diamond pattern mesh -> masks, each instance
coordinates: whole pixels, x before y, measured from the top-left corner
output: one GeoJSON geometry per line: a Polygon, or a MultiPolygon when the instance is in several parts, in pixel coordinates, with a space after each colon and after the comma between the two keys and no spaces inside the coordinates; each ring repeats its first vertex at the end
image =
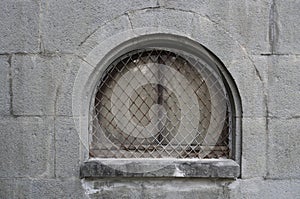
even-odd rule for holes
{"type": "Polygon", "coordinates": [[[230,158],[231,122],[230,105],[223,82],[218,70],[206,64],[203,60],[159,49],[145,49],[132,52],[119,58],[106,69],[99,82],[91,111],[90,156],[105,158],[161,158],[165,157],[186,158],[230,158]]]}

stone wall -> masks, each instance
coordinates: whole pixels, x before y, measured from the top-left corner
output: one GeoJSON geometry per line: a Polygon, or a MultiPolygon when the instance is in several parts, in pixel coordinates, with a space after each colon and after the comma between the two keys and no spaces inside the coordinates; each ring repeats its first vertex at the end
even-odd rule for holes
{"type": "Polygon", "coordinates": [[[0,198],[238,198],[300,198],[300,81],[300,2],[295,0],[239,0],[217,1],[205,0],[201,1],[191,0],[104,1],[40,0],[2,0],[0,8],[0,171],[0,198]],[[92,180],[80,179],[79,172],[81,163],[86,160],[87,142],[84,133],[86,116],[83,111],[89,109],[87,101],[89,82],[95,80],[94,72],[100,70],[97,64],[120,43],[142,36],[161,33],[185,37],[204,45],[222,61],[232,76],[240,93],[243,116],[241,129],[242,133],[241,178],[236,179],[194,178],[104,178],[92,180]]]}

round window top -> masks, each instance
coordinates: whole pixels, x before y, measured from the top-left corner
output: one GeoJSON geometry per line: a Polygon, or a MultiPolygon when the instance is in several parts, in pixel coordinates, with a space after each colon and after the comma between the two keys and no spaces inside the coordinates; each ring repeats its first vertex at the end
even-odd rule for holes
{"type": "Polygon", "coordinates": [[[169,49],[147,48],[130,52],[123,55],[110,64],[101,77],[92,103],[91,120],[90,156],[106,158],[162,158],[166,157],[185,158],[230,158],[231,144],[231,126],[232,112],[225,84],[217,66],[209,64],[203,60],[192,55],[169,49]]]}

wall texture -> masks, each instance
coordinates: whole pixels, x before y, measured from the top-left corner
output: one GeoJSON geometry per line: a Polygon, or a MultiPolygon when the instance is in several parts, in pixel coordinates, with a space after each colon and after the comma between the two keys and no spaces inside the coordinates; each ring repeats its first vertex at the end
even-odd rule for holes
{"type": "Polygon", "coordinates": [[[231,0],[225,1],[197,0],[173,0],[121,1],[23,0],[2,0],[0,4],[0,176],[0,198],[198,198],[300,198],[300,80],[300,2],[295,0],[231,0]],[[157,33],[174,34],[199,42],[213,52],[224,64],[232,76],[239,90],[243,107],[242,132],[242,153],[241,178],[234,180],[171,178],[112,178],[92,180],[80,180],[79,175],[80,164],[86,157],[87,145],[82,131],[86,128],[84,121],[86,107],[85,90],[87,83],[95,78],[92,74],[98,71],[97,63],[117,45],[127,40],[144,35],[157,33]]]}

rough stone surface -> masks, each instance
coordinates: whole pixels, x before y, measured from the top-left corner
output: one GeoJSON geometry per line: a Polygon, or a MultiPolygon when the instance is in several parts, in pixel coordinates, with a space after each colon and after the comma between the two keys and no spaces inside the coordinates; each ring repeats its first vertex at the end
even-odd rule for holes
{"type": "Polygon", "coordinates": [[[54,157],[54,153],[53,130],[54,126],[53,122],[53,118],[46,118],[34,117],[26,118],[20,117],[16,118],[7,117],[1,118],[0,125],[0,133],[1,137],[0,142],[0,159],[1,157],[0,166],[0,178],[21,177],[53,177],[54,157]]]}
{"type": "Polygon", "coordinates": [[[72,110],[72,98],[74,90],[74,84],[75,80],[79,74],[78,68],[79,69],[78,63],[73,61],[75,58],[75,56],[68,55],[60,58],[56,60],[55,58],[53,65],[51,64],[53,67],[53,77],[55,81],[56,87],[56,93],[55,110],[55,114],[59,116],[75,116],[73,111],[72,110]]]}
{"type": "Polygon", "coordinates": [[[13,114],[18,115],[52,115],[56,114],[55,109],[57,98],[63,88],[61,86],[61,82],[67,77],[63,76],[67,73],[70,74],[67,64],[67,56],[61,55],[27,55],[17,55],[12,57],[12,73],[13,79],[12,84],[13,98],[12,102],[13,110],[13,114]]]}
{"type": "Polygon", "coordinates": [[[26,198],[43,198],[47,199],[58,198],[62,198],[66,199],[71,198],[83,198],[81,199],[87,198],[85,195],[81,185],[80,180],[76,179],[68,179],[64,180],[56,179],[36,179],[38,178],[33,179],[19,178],[13,180],[1,179],[0,177],[0,194],[1,198],[9,198],[13,199],[26,198]]]}
{"type": "Polygon", "coordinates": [[[146,9],[141,11],[131,12],[129,15],[133,28],[154,27],[165,29],[175,30],[183,32],[188,35],[191,34],[191,30],[194,28],[191,26],[193,17],[193,13],[186,12],[174,10],[156,9],[146,9]],[[178,17],[173,17],[176,16],[178,17]]]}
{"type": "Polygon", "coordinates": [[[88,191],[87,192],[91,198],[149,198],[153,199],[155,198],[160,199],[169,198],[167,199],[176,198],[201,198],[208,199],[227,198],[226,193],[223,192],[223,187],[225,183],[229,183],[233,181],[224,180],[214,181],[215,180],[183,179],[151,179],[147,180],[138,178],[126,180],[122,179],[102,179],[91,181],[83,181],[88,191]]]}
{"type": "Polygon", "coordinates": [[[16,187],[14,179],[5,178],[1,178],[0,176],[0,198],[14,198],[14,190],[16,190],[15,185],[16,187]]]}
{"type": "Polygon", "coordinates": [[[228,69],[230,73],[234,78],[234,80],[239,90],[240,97],[241,97],[243,113],[243,117],[249,117],[253,118],[257,117],[261,118],[266,116],[266,108],[265,95],[266,91],[265,84],[261,76],[257,71],[255,63],[250,61],[248,63],[251,67],[248,68],[243,65],[245,62],[241,60],[235,60],[231,67],[228,69]]]}
{"type": "Polygon", "coordinates": [[[207,17],[207,19],[213,22],[220,28],[225,30],[231,35],[232,39],[237,41],[244,47],[248,50],[250,54],[258,54],[270,51],[270,45],[268,39],[269,15],[269,10],[271,6],[270,1],[266,0],[252,1],[243,0],[238,2],[234,0],[224,1],[218,1],[202,0],[204,1],[191,0],[187,1],[183,0],[159,0],[159,4],[163,7],[173,9],[177,9],[194,12],[202,16],[207,17]]]}
{"type": "Polygon", "coordinates": [[[268,91],[269,101],[268,99],[269,106],[268,110],[271,117],[279,117],[283,118],[298,117],[300,116],[300,107],[299,103],[300,95],[300,86],[299,75],[300,57],[298,56],[291,55],[289,56],[274,56],[272,66],[269,67],[269,87],[268,91]]]}
{"type": "Polygon", "coordinates": [[[31,198],[38,198],[42,196],[44,197],[42,198],[50,198],[48,199],[55,198],[66,198],[64,199],[71,198],[80,198],[84,199],[87,198],[82,187],[80,182],[79,179],[62,180],[56,179],[48,179],[44,180],[33,180],[31,184],[31,198]]]}
{"type": "Polygon", "coordinates": [[[146,160],[140,159],[126,159],[120,160],[110,159],[92,159],[86,162],[82,165],[80,173],[82,178],[105,177],[195,177],[210,178],[208,177],[217,178],[237,178],[239,175],[239,171],[240,169],[238,164],[232,160],[202,160],[192,159],[188,160],[168,159],[163,160],[157,159],[146,160]]]}
{"type": "Polygon", "coordinates": [[[0,72],[1,70],[0,77],[0,115],[8,115],[10,112],[10,75],[9,56],[0,56],[0,72]]]}
{"type": "Polygon", "coordinates": [[[273,12],[274,12],[274,39],[273,37],[274,43],[274,52],[278,54],[300,54],[300,28],[298,20],[300,16],[299,10],[300,6],[300,2],[295,0],[291,0],[287,1],[283,0],[276,0],[273,12]]]}
{"type": "Polygon", "coordinates": [[[252,62],[252,67],[254,68],[256,75],[262,83],[265,89],[264,92],[264,94],[267,94],[268,83],[269,75],[269,68],[271,67],[272,63],[272,56],[271,56],[252,55],[248,57],[250,57],[252,62]]]}
{"type": "Polygon", "coordinates": [[[28,52],[30,53],[39,51],[39,1],[30,0],[22,1],[23,0],[17,1],[3,0],[1,1],[0,12],[0,53],[24,52],[28,52]]]}
{"type": "Polygon", "coordinates": [[[43,14],[42,23],[42,32],[43,46],[46,51],[51,51],[74,52],[75,48],[87,39],[91,33],[96,30],[102,25],[130,10],[142,9],[148,7],[155,7],[157,3],[157,0],[143,1],[112,1],[114,0],[106,1],[85,1],[67,0],[59,1],[51,0],[42,2],[42,10],[43,14]]]}
{"type": "Polygon", "coordinates": [[[250,178],[262,176],[266,176],[266,147],[267,141],[266,122],[266,118],[244,118],[242,126],[243,126],[243,140],[242,147],[243,151],[242,160],[242,178],[250,178]]]}
{"type": "Polygon", "coordinates": [[[94,47],[98,45],[103,41],[110,38],[110,37],[114,35],[121,34],[129,29],[131,29],[131,24],[128,15],[124,14],[124,15],[118,17],[106,23],[102,26],[98,28],[96,32],[88,37],[85,42],[80,44],[78,48],[76,50],[76,54],[82,56],[80,57],[85,57],[94,47]]]}
{"type": "Polygon", "coordinates": [[[211,51],[224,62],[225,66],[228,67],[237,60],[241,59],[241,56],[245,57],[239,44],[237,41],[233,40],[229,34],[217,24],[213,22],[206,16],[198,15],[194,15],[192,26],[192,38],[199,42],[211,51]]]}
{"type": "Polygon", "coordinates": [[[74,118],[64,117],[57,117],[55,120],[55,138],[56,154],[55,158],[56,162],[55,173],[57,177],[66,177],[64,178],[74,177],[79,178],[79,167],[80,169],[79,160],[79,145],[80,147],[79,133],[75,127],[74,118]]]}
{"type": "Polygon", "coordinates": [[[294,198],[299,198],[300,196],[299,190],[300,182],[299,180],[264,180],[260,178],[254,178],[250,179],[244,180],[239,180],[232,183],[227,187],[224,189],[229,192],[229,198],[234,198],[245,199],[252,198],[250,199],[273,198],[283,199],[294,198]]]}
{"type": "Polygon", "coordinates": [[[300,179],[300,172],[299,174],[300,167],[300,161],[299,157],[300,151],[299,144],[300,146],[300,118],[294,119],[269,119],[269,132],[268,161],[268,177],[271,178],[281,179],[282,178],[295,178],[300,179]]]}

